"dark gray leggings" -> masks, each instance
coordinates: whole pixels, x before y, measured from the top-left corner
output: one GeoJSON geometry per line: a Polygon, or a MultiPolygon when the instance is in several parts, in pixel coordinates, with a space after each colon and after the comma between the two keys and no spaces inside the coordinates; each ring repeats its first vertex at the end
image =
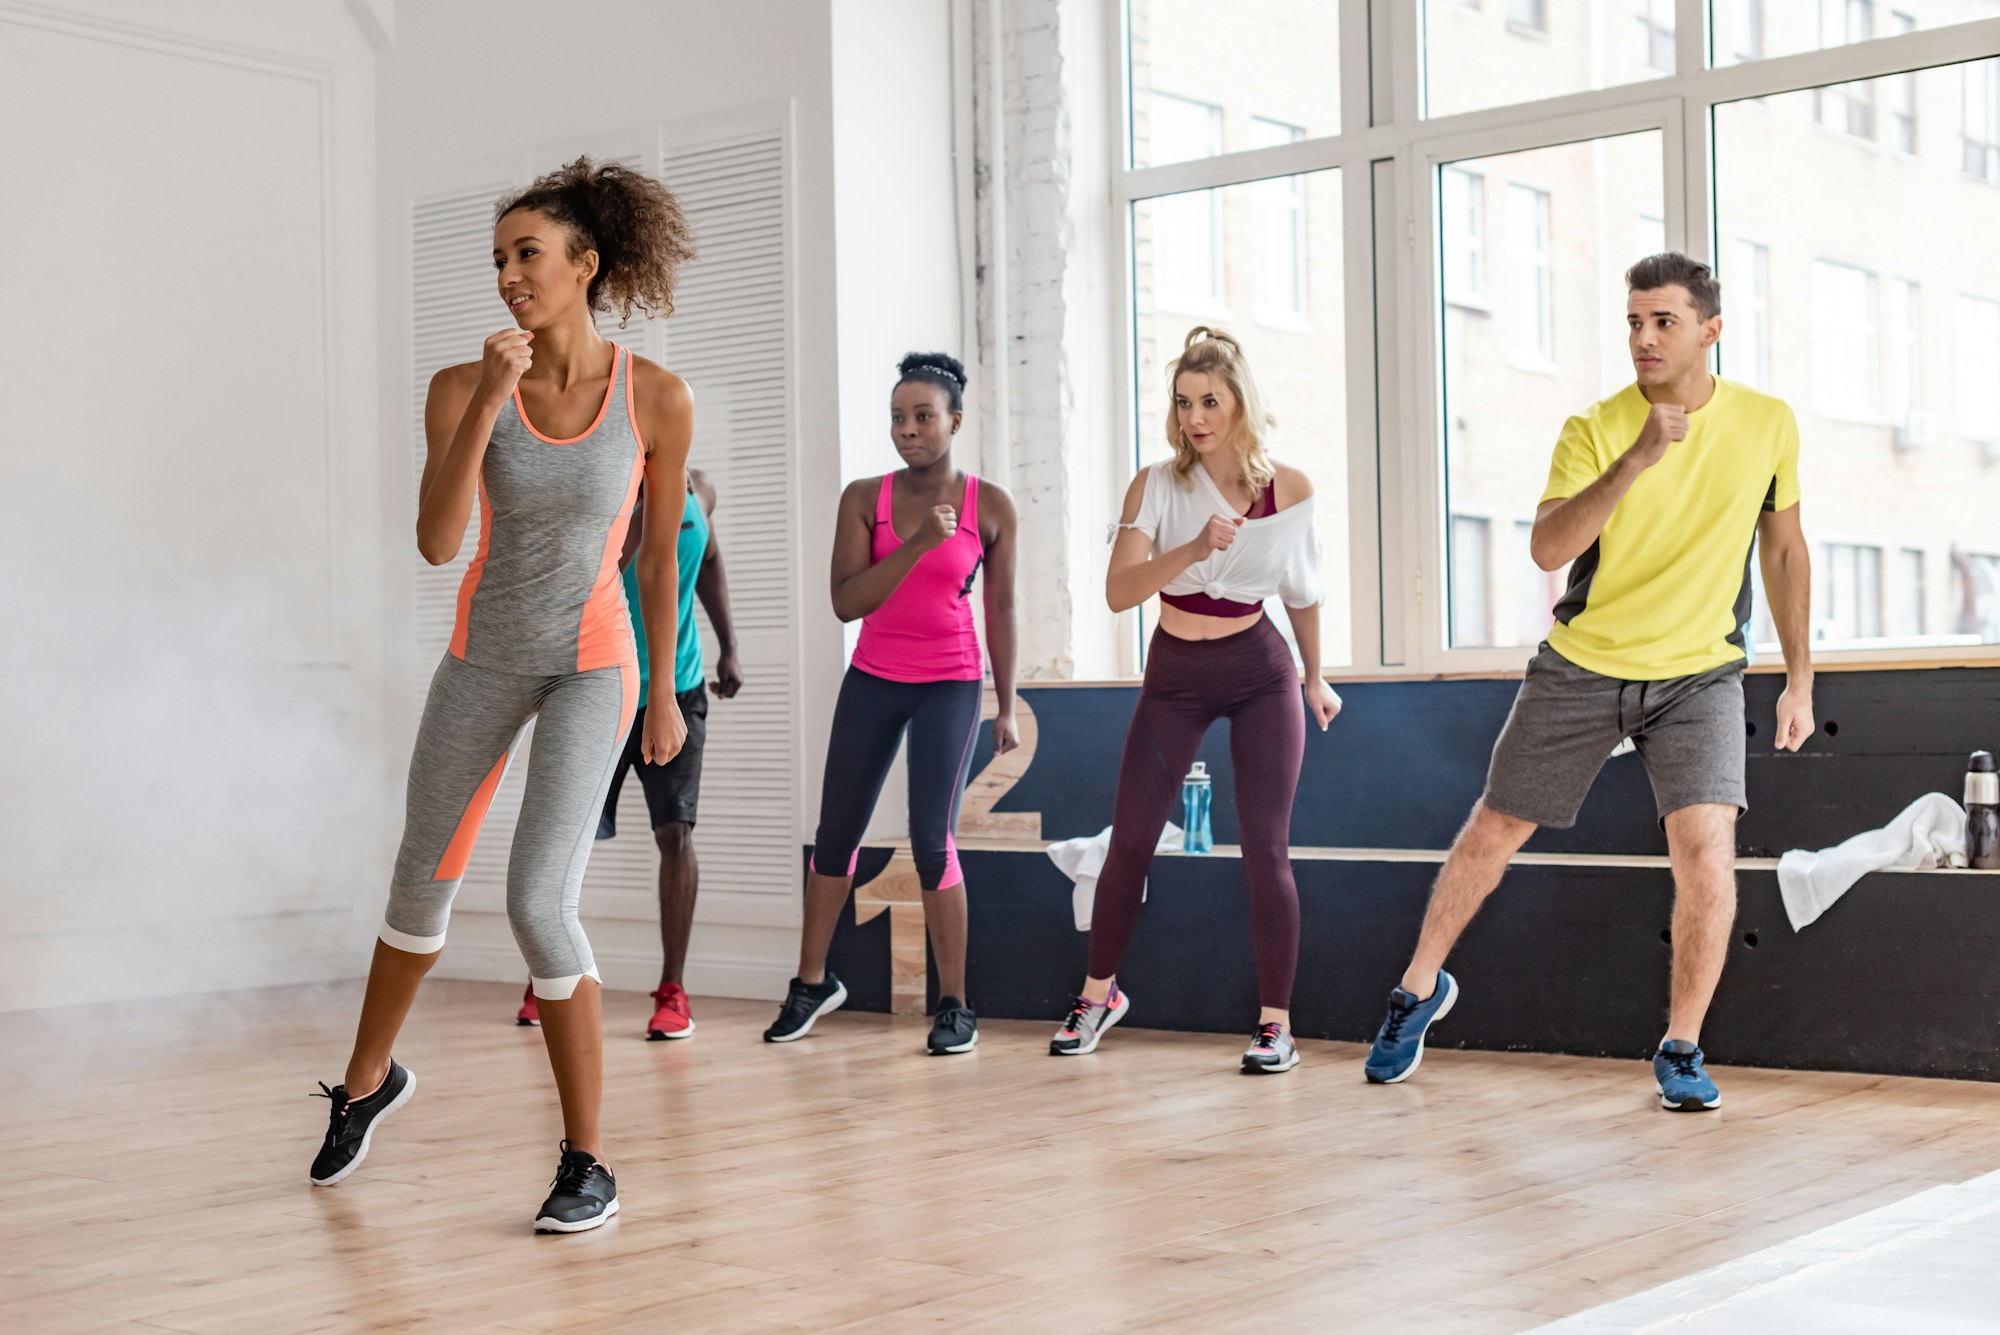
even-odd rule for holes
{"type": "Polygon", "coordinates": [[[909,825],[911,849],[923,889],[934,890],[963,881],[955,850],[955,827],[981,711],[984,684],[978,680],[909,683],[886,680],[850,666],[843,681],[834,716],[825,769],[818,830],[812,860],[813,870],[823,876],[852,875],[860,843],[903,735],[908,732],[909,825]]]}

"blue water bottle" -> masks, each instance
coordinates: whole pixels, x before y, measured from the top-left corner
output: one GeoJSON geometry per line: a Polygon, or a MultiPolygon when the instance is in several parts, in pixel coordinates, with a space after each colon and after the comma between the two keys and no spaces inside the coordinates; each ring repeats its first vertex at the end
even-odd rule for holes
{"type": "Polygon", "coordinates": [[[1212,854],[1213,843],[1210,819],[1211,793],[1211,781],[1204,762],[1196,761],[1184,780],[1183,790],[1184,812],[1184,852],[1191,854],[1212,854]]]}

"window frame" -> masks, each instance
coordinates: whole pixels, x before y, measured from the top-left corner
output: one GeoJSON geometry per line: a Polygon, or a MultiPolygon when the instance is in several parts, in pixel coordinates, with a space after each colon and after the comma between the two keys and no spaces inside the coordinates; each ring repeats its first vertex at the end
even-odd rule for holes
{"type": "MultiPolygon", "coordinates": [[[[1344,424],[1348,448],[1348,541],[1352,663],[1328,666],[1344,677],[1445,673],[1519,673],[1533,647],[1452,648],[1449,641],[1448,511],[1441,414],[1441,285],[1437,169],[1447,163],[1650,130],[1662,133],[1666,244],[1712,264],[1716,256],[1714,111],[1718,106],[2000,56],[2000,18],[1973,21],[1783,56],[1713,64],[1709,0],[1674,0],[1676,69],[1639,82],[1426,119],[1422,5],[1411,0],[1338,0],[1341,134],[1159,166],[1132,169],[1128,154],[1130,74],[1124,3],[1103,6],[1110,206],[1108,261],[1119,465],[1137,464],[1131,209],[1141,199],[1338,168],[1342,216],[1315,220],[1314,228],[1339,226],[1346,310],[1320,314],[1343,323],[1347,412],[1344,424]]],[[[1814,649],[1815,663],[1830,668],[1880,663],[2000,661],[2000,645],[1814,649]]],[[[1138,631],[1123,634],[1118,660],[1128,674],[1137,672],[1138,631]]]]}

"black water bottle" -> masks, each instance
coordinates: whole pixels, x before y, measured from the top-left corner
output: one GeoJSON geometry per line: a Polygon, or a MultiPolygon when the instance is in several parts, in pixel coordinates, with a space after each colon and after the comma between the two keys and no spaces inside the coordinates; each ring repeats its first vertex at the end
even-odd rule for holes
{"type": "Polygon", "coordinates": [[[1965,806],[1968,814],[1967,855],[1969,865],[1974,868],[2000,869],[2000,772],[1996,772],[1995,758],[1991,753],[1982,750],[1971,753],[1965,778],[1965,806]]]}

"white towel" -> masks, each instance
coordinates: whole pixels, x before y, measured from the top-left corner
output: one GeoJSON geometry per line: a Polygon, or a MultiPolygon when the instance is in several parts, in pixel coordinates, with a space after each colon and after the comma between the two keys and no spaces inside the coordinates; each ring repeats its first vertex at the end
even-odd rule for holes
{"type": "Polygon", "coordinates": [[[1911,803],[1885,828],[1859,834],[1832,848],[1816,852],[1794,850],[1779,859],[1778,875],[1782,898],[1795,932],[1815,921],[1868,871],[1898,871],[1929,870],[1943,865],[1966,866],[1967,813],[1950,796],[1932,792],[1911,803]]]}
{"type": "MultiPolygon", "coordinates": [[[[1107,856],[1112,833],[1110,826],[1095,835],[1054,842],[1045,851],[1061,871],[1074,882],[1073,911],[1077,931],[1089,931],[1096,883],[1107,856]]],[[[1164,826],[1155,852],[1179,852],[1183,845],[1183,831],[1170,822],[1164,826]]],[[[1142,885],[1142,903],[1146,891],[1142,885]]]]}

